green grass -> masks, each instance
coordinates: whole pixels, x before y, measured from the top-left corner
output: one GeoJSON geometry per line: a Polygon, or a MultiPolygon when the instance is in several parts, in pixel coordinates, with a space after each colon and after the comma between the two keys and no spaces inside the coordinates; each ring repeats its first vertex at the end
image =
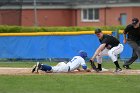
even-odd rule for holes
{"type": "MultiPolygon", "coordinates": [[[[29,68],[33,66],[33,65],[37,63],[35,62],[0,62],[0,67],[25,67],[29,68]]],[[[44,64],[54,65],[58,63],[56,62],[41,62],[44,64]]]]}
{"type": "Polygon", "coordinates": [[[55,74],[57,75],[41,75],[23,76],[0,76],[0,93],[139,93],[140,91],[140,76],[122,76],[116,75],[112,76],[102,75],[61,75],[55,74]]]}
{"type": "MultiPolygon", "coordinates": [[[[48,74],[46,75],[0,75],[0,93],[139,93],[140,91],[140,75],[97,75],[93,74],[89,75],[79,75],[61,74],[48,74]]],[[[33,64],[35,64],[35,62],[0,62],[0,67],[32,67],[33,64]]],[[[114,64],[110,62],[104,62],[103,65],[103,67],[108,68],[114,68],[114,64]]],[[[132,66],[133,69],[140,69],[140,63],[134,63],[132,66]]],[[[44,64],[46,63],[51,65],[55,65],[57,63],[53,62],[51,63],[49,62],[43,62],[44,64]]],[[[121,63],[120,63],[121,65],[123,64],[121,63]]]]}

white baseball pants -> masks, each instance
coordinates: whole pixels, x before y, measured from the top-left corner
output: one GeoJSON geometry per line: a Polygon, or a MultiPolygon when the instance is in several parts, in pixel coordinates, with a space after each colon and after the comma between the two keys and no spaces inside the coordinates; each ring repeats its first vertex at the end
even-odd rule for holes
{"type": "Polygon", "coordinates": [[[114,62],[118,60],[118,54],[119,54],[123,51],[124,47],[122,44],[117,45],[119,46],[113,47],[113,48],[109,50],[105,48],[102,52],[101,51],[97,57],[96,56],[97,62],[97,63],[101,64],[102,62],[102,57],[105,56],[109,56],[112,60],[114,62]]]}

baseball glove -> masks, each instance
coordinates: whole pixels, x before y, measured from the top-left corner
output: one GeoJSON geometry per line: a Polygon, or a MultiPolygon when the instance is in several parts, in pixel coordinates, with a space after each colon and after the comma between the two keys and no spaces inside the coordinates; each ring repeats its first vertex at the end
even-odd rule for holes
{"type": "Polygon", "coordinates": [[[94,63],[94,61],[90,60],[90,62],[92,69],[96,71],[96,72],[100,72],[99,71],[96,67],[94,63]]]}

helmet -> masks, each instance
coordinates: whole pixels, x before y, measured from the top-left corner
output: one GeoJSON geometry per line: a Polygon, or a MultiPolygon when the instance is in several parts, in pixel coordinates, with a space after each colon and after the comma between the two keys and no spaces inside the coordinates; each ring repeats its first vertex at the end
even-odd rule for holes
{"type": "Polygon", "coordinates": [[[132,24],[136,25],[139,21],[139,19],[137,18],[133,18],[132,20],[132,24]]]}
{"type": "Polygon", "coordinates": [[[79,52],[79,56],[80,56],[85,59],[87,57],[87,53],[85,51],[81,50],[79,52]]]}

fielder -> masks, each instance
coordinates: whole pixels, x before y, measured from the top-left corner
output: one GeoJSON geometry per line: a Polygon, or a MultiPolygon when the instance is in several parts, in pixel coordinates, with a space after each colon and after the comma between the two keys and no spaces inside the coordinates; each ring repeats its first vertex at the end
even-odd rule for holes
{"type": "Polygon", "coordinates": [[[114,63],[116,67],[116,70],[113,72],[117,72],[122,71],[122,70],[119,65],[118,62],[118,60],[117,55],[121,53],[123,50],[123,45],[121,44],[120,43],[115,37],[108,35],[104,35],[101,30],[102,29],[96,29],[95,32],[96,36],[98,37],[101,44],[96,51],[93,56],[90,60],[90,62],[94,63],[94,60],[96,57],[98,65],[97,69],[100,71],[102,71],[102,65],[101,67],[102,60],[102,56],[109,56],[112,60],[114,63]]]}
{"type": "Polygon", "coordinates": [[[47,72],[52,72],[56,73],[63,72],[70,72],[76,70],[81,70],[79,69],[81,65],[82,67],[85,71],[90,72],[89,68],[88,70],[87,67],[87,66],[85,62],[85,58],[87,57],[87,53],[83,51],[80,51],[78,56],[73,57],[72,60],[67,63],[61,62],[56,65],[57,66],[52,66],[41,64],[38,62],[37,63],[33,68],[32,71],[32,73],[36,71],[38,72],[38,70],[41,70],[47,72]]]}

